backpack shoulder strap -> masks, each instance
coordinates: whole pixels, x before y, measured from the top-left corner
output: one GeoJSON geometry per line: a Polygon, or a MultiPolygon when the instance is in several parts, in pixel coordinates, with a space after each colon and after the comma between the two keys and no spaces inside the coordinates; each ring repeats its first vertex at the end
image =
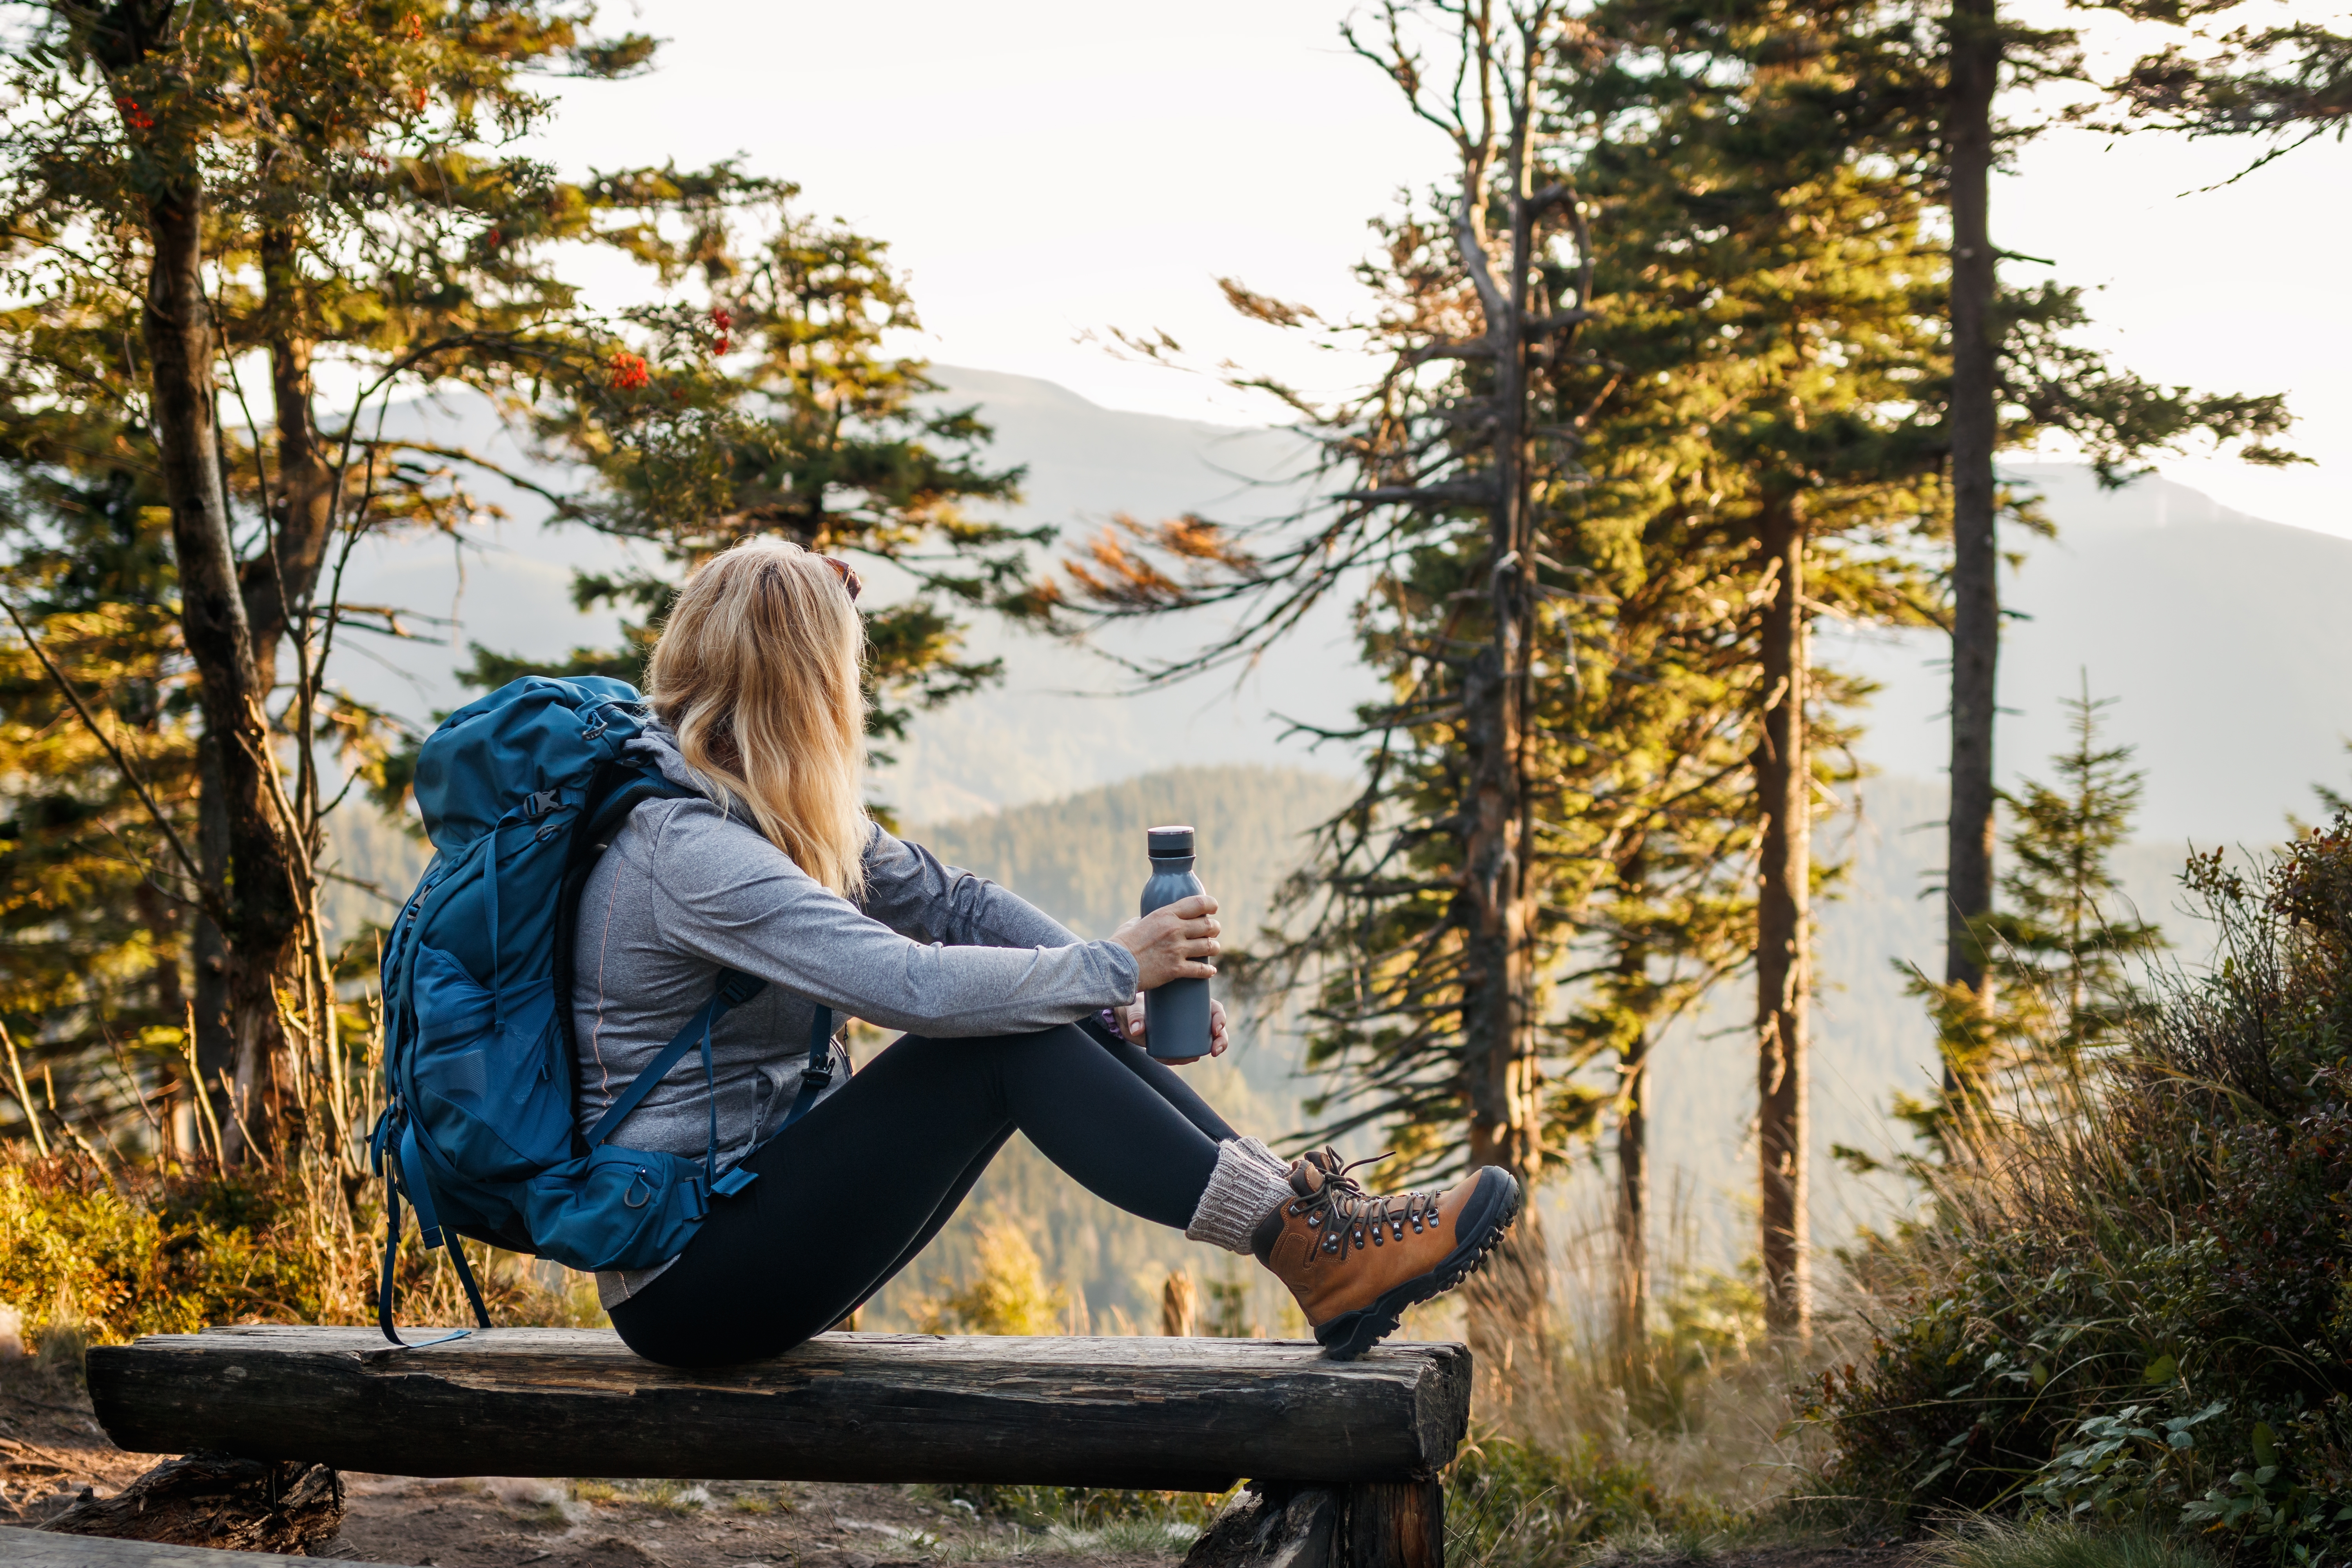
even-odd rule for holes
{"type": "Polygon", "coordinates": [[[767,983],[735,971],[724,970],[711,996],[611,1105],[585,1136],[590,1148],[603,1143],[681,1059],[699,1045],[706,1048],[710,1027],[728,1012],[758,995],[767,983]]]}
{"type": "Polygon", "coordinates": [[[807,1062],[802,1072],[802,1087],[780,1127],[779,1131],[791,1127],[812,1109],[832,1081],[833,1009],[822,1005],[816,1006],[811,1026],[807,1062]]]}
{"type": "MultiPolygon", "coordinates": [[[[572,1103],[577,1104],[581,1087],[575,1022],[571,1000],[576,981],[576,942],[579,908],[586,882],[613,837],[637,805],[652,799],[684,797],[688,792],[635,765],[614,760],[599,765],[593,775],[568,843],[565,866],[559,885],[553,929],[552,989],[566,1070],[571,1076],[572,1103]]],[[[575,1153],[586,1153],[590,1143],[575,1135],[575,1153]]]]}

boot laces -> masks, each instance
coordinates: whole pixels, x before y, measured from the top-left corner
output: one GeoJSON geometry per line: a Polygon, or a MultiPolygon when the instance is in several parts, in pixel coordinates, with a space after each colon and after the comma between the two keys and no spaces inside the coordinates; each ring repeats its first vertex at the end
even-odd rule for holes
{"type": "Polygon", "coordinates": [[[1323,1173],[1323,1183],[1317,1193],[1292,1203],[1290,1212],[1321,1232],[1319,1249],[1324,1255],[1344,1255],[1348,1250],[1403,1241],[1408,1227],[1417,1234],[1436,1223],[1439,1194],[1412,1192],[1391,1194],[1372,1194],[1349,1173],[1358,1168],[1376,1164],[1392,1156],[1392,1151],[1355,1162],[1343,1162],[1334,1148],[1308,1153],[1307,1161],[1323,1173]]]}

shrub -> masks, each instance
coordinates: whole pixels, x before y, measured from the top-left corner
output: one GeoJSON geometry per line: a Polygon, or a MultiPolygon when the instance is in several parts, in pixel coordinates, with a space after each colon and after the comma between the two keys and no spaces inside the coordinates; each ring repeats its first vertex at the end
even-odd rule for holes
{"type": "Polygon", "coordinates": [[[154,1331],[185,1331],[202,1325],[202,1308],[179,1283],[160,1216],[108,1185],[89,1186],[60,1159],[32,1164],[0,1164],[0,1299],[20,1307],[27,1336],[37,1342],[57,1328],[89,1324],[111,1339],[154,1331]]]}
{"type": "Polygon", "coordinates": [[[1039,1256],[1020,1226],[1009,1218],[997,1215],[983,1225],[979,1232],[975,1274],[969,1285],[946,1290],[939,1299],[919,1301],[916,1311],[919,1331],[936,1334],[1048,1336],[1064,1332],[1072,1300],[1064,1288],[1047,1285],[1039,1256]]]}
{"type": "Polygon", "coordinates": [[[2021,1524],[1983,1520],[1931,1543],[1922,1554],[1930,1568],[2213,1568],[2213,1557],[2202,1548],[2143,1527],[2088,1528],[2042,1519],[2021,1524]]]}
{"type": "MultiPolygon", "coordinates": [[[[21,1309],[26,1335],[37,1343],[67,1329],[100,1342],[236,1321],[373,1322],[382,1224],[373,1184],[344,1181],[332,1170],[241,1170],[225,1177],[162,1172],[153,1164],[103,1163],[76,1152],[33,1159],[21,1146],[0,1151],[0,1299],[21,1309]]],[[[494,1315],[500,1322],[575,1326],[594,1321],[598,1311],[585,1280],[478,1247],[468,1248],[494,1315]]],[[[443,1254],[423,1252],[411,1235],[399,1258],[404,1321],[467,1321],[467,1310],[443,1254]]]]}
{"type": "Polygon", "coordinates": [[[1561,1450],[1490,1436],[1467,1447],[1447,1475],[1447,1563],[1456,1568],[1527,1568],[1560,1563],[1575,1550],[1606,1541],[1697,1534],[1723,1528],[1730,1521],[1722,1510],[1663,1489],[1644,1463],[1612,1456],[1597,1440],[1587,1439],[1561,1450]]]}
{"type": "Polygon", "coordinates": [[[2352,1547],[2352,820],[2296,843],[2254,880],[2224,870],[2218,856],[2192,860],[2186,881],[2207,903],[2221,940],[2218,965],[2204,977],[2173,976],[2126,1031],[2128,1041],[2035,1103],[1966,1125],[1937,1184],[1929,1217],[1855,1262],[1889,1303],[1869,1355],[1821,1377],[1811,1407],[1835,1440],[1831,1479],[1853,1495],[1892,1505],[1916,1521],[1942,1510],[1981,1510],[2205,1531],[2239,1551],[2298,1562],[2352,1547]]]}

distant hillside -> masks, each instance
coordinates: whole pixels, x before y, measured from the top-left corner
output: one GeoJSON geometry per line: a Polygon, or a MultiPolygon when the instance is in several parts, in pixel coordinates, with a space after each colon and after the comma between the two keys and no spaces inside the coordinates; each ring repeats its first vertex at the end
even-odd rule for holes
{"type": "MultiPolygon", "coordinates": [[[[1220,900],[1229,929],[1253,932],[1266,920],[1275,886],[1303,858],[1303,834],[1349,798],[1346,781],[1302,770],[1239,766],[1172,769],[1085,791],[1057,801],[908,830],[949,862],[988,875],[1087,937],[1106,934],[1132,912],[1149,868],[1143,845],[1147,826],[1189,822],[1201,832],[1200,875],[1220,900]]],[[[969,1268],[978,1226],[995,1217],[1011,1217],[1024,1227],[1052,1279],[1083,1298],[1097,1326],[1156,1323],[1159,1291],[1171,1268],[1246,1289],[1255,1320],[1274,1329],[1283,1321],[1280,1294],[1252,1267],[1118,1211],[1079,1189],[1017,1138],[982,1180],[965,1210],[906,1276],[883,1292],[866,1320],[873,1327],[911,1327],[916,1300],[969,1268]]],[[[1295,1041],[1246,1038],[1224,1060],[1184,1069],[1192,1083],[1238,1128],[1275,1141],[1299,1123],[1295,1041]]]]}
{"type": "Polygon", "coordinates": [[[948,861],[996,878],[1086,937],[1103,936],[1133,913],[1148,870],[1145,829],[1163,824],[1191,824],[1200,831],[1198,873],[1223,906],[1221,917],[1230,931],[1246,937],[1268,920],[1274,886],[1301,858],[1305,832],[1337,811],[1354,793],[1348,782],[1331,774],[1270,767],[1230,766],[1170,768],[1056,800],[908,830],[948,861]]]}
{"type": "MultiPolygon", "coordinates": [[[[2135,743],[2148,776],[2140,831],[2154,839],[2263,844],[2281,837],[2285,812],[2314,815],[2313,781],[2352,782],[2342,742],[2352,733],[2352,541],[2247,517],[2161,477],[2104,491],[2083,468],[2042,465],[2011,469],[2011,477],[2037,492],[2058,535],[2044,541],[2008,528],[2002,542],[2022,553],[2022,564],[2002,570],[2003,641],[1996,756],[2005,783],[2039,769],[2066,741],[2065,700],[2087,679],[2093,696],[2121,699],[2107,715],[2109,739],[2135,743]]],[[[1939,777],[1948,747],[1947,644],[1936,633],[1888,637],[1823,626],[1818,638],[1823,658],[1883,683],[1867,710],[1861,754],[1888,773],[1939,777]]]]}

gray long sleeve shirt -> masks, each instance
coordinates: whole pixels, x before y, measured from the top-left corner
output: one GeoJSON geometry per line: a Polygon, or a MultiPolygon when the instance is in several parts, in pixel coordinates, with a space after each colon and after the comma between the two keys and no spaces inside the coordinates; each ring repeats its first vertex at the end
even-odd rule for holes
{"type": "MultiPolygon", "coordinates": [[[[586,1131],[711,994],[720,970],[730,968],[769,982],[758,997],[728,1014],[712,1031],[720,1170],[729,1169],[775,1130],[795,1098],[815,1005],[887,1027],[950,1038],[1016,1033],[1063,1025],[1133,997],[1138,977],[1134,956],[1114,942],[1085,942],[1019,897],[874,827],[865,855],[866,889],[861,908],[824,888],[760,834],[739,806],[732,814],[709,798],[652,801],[635,809],[590,876],[580,904],[572,1004],[581,1067],[580,1126],[586,1131]]],[[[709,1111],[698,1056],[666,1077],[613,1138],[622,1145],[699,1157],[709,1137],[709,1111]]],[[[674,780],[701,789],[664,731],[643,746],[674,780]]]]}

